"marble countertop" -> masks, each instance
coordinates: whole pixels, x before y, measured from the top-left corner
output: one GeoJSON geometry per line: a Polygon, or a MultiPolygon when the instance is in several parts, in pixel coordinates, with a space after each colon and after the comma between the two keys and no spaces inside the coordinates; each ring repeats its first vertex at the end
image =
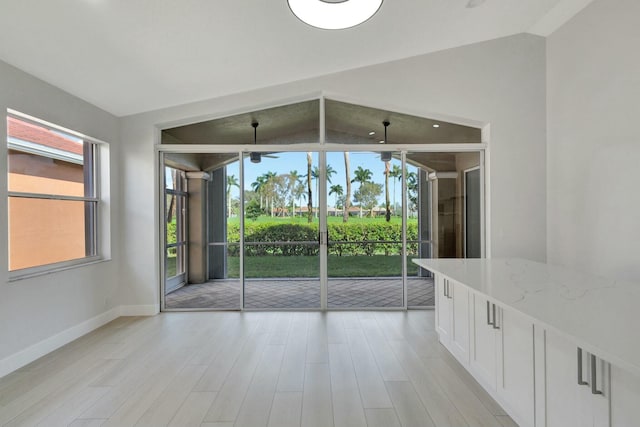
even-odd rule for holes
{"type": "Polygon", "coordinates": [[[519,259],[414,259],[413,262],[426,269],[463,284],[485,295],[496,304],[516,311],[531,318],[536,323],[561,333],[585,350],[615,365],[640,375],[640,283],[616,281],[590,275],[556,266],[519,259]]]}

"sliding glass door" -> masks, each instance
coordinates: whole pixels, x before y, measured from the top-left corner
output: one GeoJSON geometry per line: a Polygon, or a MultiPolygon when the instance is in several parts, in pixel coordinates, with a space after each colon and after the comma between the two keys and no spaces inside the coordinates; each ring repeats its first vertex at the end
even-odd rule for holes
{"type": "Polygon", "coordinates": [[[281,152],[261,155],[258,163],[255,155],[244,158],[244,217],[243,225],[244,247],[244,307],[251,309],[304,309],[321,307],[320,280],[319,204],[322,199],[318,191],[320,176],[319,172],[318,153],[308,152],[281,152]]]}
{"type": "Polygon", "coordinates": [[[328,238],[327,281],[328,287],[327,308],[398,308],[404,306],[403,265],[403,226],[401,188],[401,152],[327,152],[327,222],[328,238]]]}

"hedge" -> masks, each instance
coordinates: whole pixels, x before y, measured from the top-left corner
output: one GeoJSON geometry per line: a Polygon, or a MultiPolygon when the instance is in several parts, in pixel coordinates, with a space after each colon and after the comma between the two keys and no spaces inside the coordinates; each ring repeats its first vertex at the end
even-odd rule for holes
{"type": "MultiPolygon", "coordinates": [[[[318,225],[314,224],[245,223],[245,243],[247,256],[262,256],[267,255],[290,256],[309,256],[318,254],[318,225]],[[315,242],[311,244],[296,243],[290,244],[278,244],[274,242],[306,242],[315,242]]],[[[366,256],[381,255],[401,255],[402,244],[401,224],[393,223],[346,223],[338,224],[328,224],[329,241],[340,241],[340,244],[330,244],[328,250],[331,255],[345,256],[362,255],[366,256]],[[377,243],[377,241],[395,242],[393,243],[377,243]]],[[[227,232],[227,243],[239,242],[240,238],[239,224],[229,225],[227,232]]],[[[407,225],[407,240],[418,240],[418,230],[417,223],[413,222],[407,225]]],[[[228,256],[239,256],[239,245],[228,245],[228,256]]],[[[409,253],[415,253],[417,249],[417,244],[409,244],[409,253]]]]}

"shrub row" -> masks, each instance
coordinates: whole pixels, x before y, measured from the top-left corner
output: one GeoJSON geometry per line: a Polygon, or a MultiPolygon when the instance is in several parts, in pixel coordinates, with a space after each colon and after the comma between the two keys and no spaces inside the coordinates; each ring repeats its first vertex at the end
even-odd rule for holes
{"type": "MultiPolygon", "coordinates": [[[[245,223],[245,230],[246,256],[276,255],[285,256],[310,256],[318,254],[318,225],[311,224],[245,223]],[[286,244],[280,244],[275,242],[313,242],[313,244],[298,243],[286,244]]],[[[401,225],[396,223],[348,223],[328,224],[329,240],[342,243],[330,244],[328,248],[329,254],[341,256],[366,255],[401,255],[402,243],[401,225]],[[382,241],[394,243],[378,243],[382,241]]],[[[227,242],[239,242],[240,237],[239,225],[230,225],[227,231],[227,242]]],[[[410,223],[407,227],[407,240],[418,240],[418,235],[417,223],[410,223]]],[[[228,256],[239,256],[239,245],[229,245],[228,256]]],[[[411,244],[409,250],[413,251],[417,250],[417,245],[411,244]]]]}

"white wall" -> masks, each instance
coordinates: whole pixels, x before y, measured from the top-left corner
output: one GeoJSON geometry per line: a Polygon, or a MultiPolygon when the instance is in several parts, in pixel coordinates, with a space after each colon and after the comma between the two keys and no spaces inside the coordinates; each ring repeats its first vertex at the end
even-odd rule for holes
{"type": "MultiPolygon", "coordinates": [[[[111,310],[119,306],[117,287],[117,260],[78,268],[8,283],[7,208],[7,180],[6,143],[1,143],[0,149],[0,186],[0,223],[4,231],[0,252],[0,376],[26,362],[47,352],[117,314],[117,310],[111,310]]],[[[7,107],[111,143],[110,148],[112,160],[118,156],[118,123],[117,118],[91,105],[0,61],[0,112],[5,116],[7,107]]],[[[3,117],[0,121],[0,135],[7,135],[6,121],[3,117]]],[[[112,189],[118,185],[117,176],[112,167],[112,189]]],[[[112,214],[112,230],[117,229],[119,219],[112,214]]],[[[114,197],[110,202],[114,213],[117,209],[117,203],[114,197]]]]}
{"type": "Polygon", "coordinates": [[[547,42],[548,116],[548,190],[548,260],[596,274],[622,279],[640,280],[640,128],[638,124],[640,109],[640,3],[636,0],[597,0],[549,37],[547,42]]]}
{"type": "MultiPolygon", "coordinates": [[[[125,304],[144,305],[158,303],[158,268],[154,249],[157,244],[154,213],[155,193],[154,140],[158,124],[183,121],[191,118],[211,116],[248,108],[256,108],[289,98],[317,91],[339,94],[353,102],[412,114],[442,118],[448,115],[491,125],[491,247],[494,257],[515,256],[544,261],[546,248],[546,216],[545,40],[537,36],[519,35],[431,54],[201,102],[123,118],[121,136],[123,147],[120,158],[122,178],[122,238],[122,297],[125,304]]],[[[269,64],[264,64],[264,72],[269,72],[269,64]]]]}

